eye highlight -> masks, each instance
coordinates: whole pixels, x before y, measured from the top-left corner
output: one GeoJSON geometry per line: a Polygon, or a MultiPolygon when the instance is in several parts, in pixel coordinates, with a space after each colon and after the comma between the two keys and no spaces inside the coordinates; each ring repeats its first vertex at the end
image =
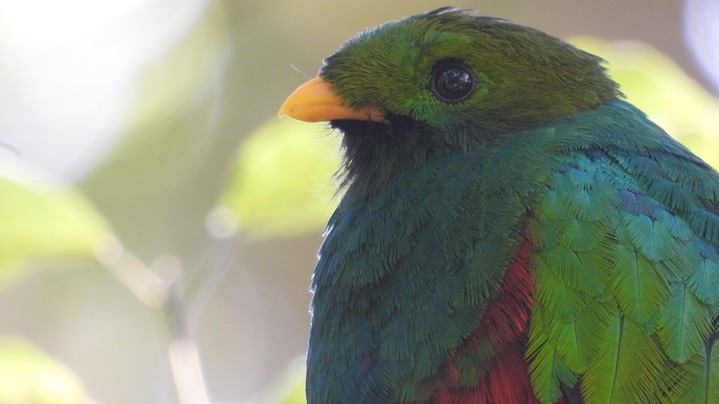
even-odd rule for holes
{"type": "Polygon", "coordinates": [[[450,103],[458,103],[470,97],[476,88],[476,79],[473,73],[470,69],[460,62],[455,60],[445,60],[439,62],[433,69],[430,85],[430,89],[439,100],[450,103]]]}

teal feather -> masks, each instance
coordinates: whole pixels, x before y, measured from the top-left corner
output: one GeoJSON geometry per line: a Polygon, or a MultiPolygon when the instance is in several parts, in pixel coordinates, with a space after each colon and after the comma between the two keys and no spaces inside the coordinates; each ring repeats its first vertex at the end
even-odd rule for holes
{"type": "MultiPolygon", "coordinates": [[[[633,138],[643,146],[625,150],[597,142],[585,151],[564,154],[565,169],[556,171],[547,196],[536,210],[537,229],[552,228],[539,236],[535,266],[538,280],[530,339],[530,364],[542,358],[542,351],[551,351],[573,372],[584,375],[578,380],[587,402],[673,402],[697,396],[695,377],[674,385],[669,393],[657,382],[663,374],[682,380],[680,374],[669,369],[691,369],[716,338],[718,314],[716,299],[719,257],[712,223],[696,223],[692,217],[714,215],[708,207],[717,206],[715,188],[719,187],[715,173],[681,147],[676,145],[657,127],[648,123],[643,130],[622,138],[633,138]],[[593,313],[600,307],[611,321],[600,328],[612,332],[597,340],[594,354],[578,351],[577,336],[599,326],[597,322],[578,324],[585,306],[593,313]],[[603,286],[609,289],[610,299],[593,299],[603,286]],[[580,282],[578,273],[592,273],[588,282],[580,282]],[[589,265],[579,261],[579,254],[587,254],[589,265]],[[535,317],[545,309],[553,314],[535,317]],[[709,183],[700,184],[695,177],[706,179],[709,183]],[[591,219],[587,214],[588,206],[593,206],[591,219]],[[632,149],[636,155],[627,156],[632,149]]],[[[546,371],[558,365],[546,363],[532,368],[534,380],[546,379],[546,371]]],[[[709,391],[717,388],[719,380],[707,377],[703,385],[709,391]]],[[[612,107],[626,112],[631,107],[615,103],[612,107]]],[[[552,402],[556,396],[539,396],[543,402],[552,402]]],[[[647,122],[640,114],[632,122],[647,122]]],[[[554,391],[561,386],[556,373],[554,391]]]]}

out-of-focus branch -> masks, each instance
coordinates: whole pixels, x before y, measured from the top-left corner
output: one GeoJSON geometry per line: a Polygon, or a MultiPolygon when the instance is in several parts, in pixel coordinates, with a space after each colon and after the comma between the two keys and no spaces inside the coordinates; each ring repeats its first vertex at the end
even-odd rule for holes
{"type": "Polygon", "coordinates": [[[174,256],[161,256],[148,266],[124,248],[118,239],[109,235],[96,249],[96,256],[101,265],[109,271],[115,278],[149,308],[161,308],[167,319],[171,339],[168,346],[168,358],[178,399],[181,404],[195,404],[210,403],[205,382],[198,348],[188,329],[186,315],[183,304],[183,270],[181,262],[174,256]]]}
{"type": "Polygon", "coordinates": [[[96,245],[95,254],[100,264],[143,303],[149,307],[154,308],[162,307],[167,297],[167,286],[165,281],[136,257],[125,249],[119,240],[113,236],[108,235],[96,245]]]}

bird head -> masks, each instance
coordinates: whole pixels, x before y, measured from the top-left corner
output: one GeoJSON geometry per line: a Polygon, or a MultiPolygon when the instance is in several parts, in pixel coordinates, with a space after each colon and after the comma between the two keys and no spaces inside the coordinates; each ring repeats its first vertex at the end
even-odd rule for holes
{"type": "Polygon", "coordinates": [[[386,23],[374,29],[364,31],[349,40],[335,53],[327,58],[318,76],[296,90],[281,107],[280,114],[307,121],[330,121],[332,126],[344,133],[344,143],[350,174],[353,160],[366,160],[370,166],[374,157],[401,160],[402,156],[425,157],[443,153],[473,150],[501,140],[502,135],[540,127],[557,118],[594,108],[621,96],[617,84],[608,77],[600,59],[550,35],[505,20],[477,15],[473,12],[451,8],[442,8],[433,11],[386,23]]]}

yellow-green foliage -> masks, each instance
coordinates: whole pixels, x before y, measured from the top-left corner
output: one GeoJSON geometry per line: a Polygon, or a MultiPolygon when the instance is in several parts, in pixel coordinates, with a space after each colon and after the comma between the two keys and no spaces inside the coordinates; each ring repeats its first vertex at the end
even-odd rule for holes
{"type": "Polygon", "coordinates": [[[0,194],[2,198],[0,205],[0,280],[0,289],[21,274],[21,269],[31,260],[55,258],[83,258],[92,257],[97,239],[108,231],[108,225],[92,206],[77,190],[40,177],[23,168],[3,163],[0,167],[0,194]]]}
{"type": "Polygon", "coordinates": [[[292,236],[321,229],[332,211],[334,188],[332,176],[339,166],[336,137],[320,125],[307,124],[288,119],[271,121],[261,127],[247,138],[239,151],[234,176],[221,204],[231,208],[236,214],[241,229],[252,231],[262,237],[292,236]]]}
{"type": "Polygon", "coordinates": [[[27,404],[75,404],[90,403],[78,378],[62,364],[39,350],[29,342],[19,337],[3,336],[0,339],[0,402],[4,403],[27,404]]]}

